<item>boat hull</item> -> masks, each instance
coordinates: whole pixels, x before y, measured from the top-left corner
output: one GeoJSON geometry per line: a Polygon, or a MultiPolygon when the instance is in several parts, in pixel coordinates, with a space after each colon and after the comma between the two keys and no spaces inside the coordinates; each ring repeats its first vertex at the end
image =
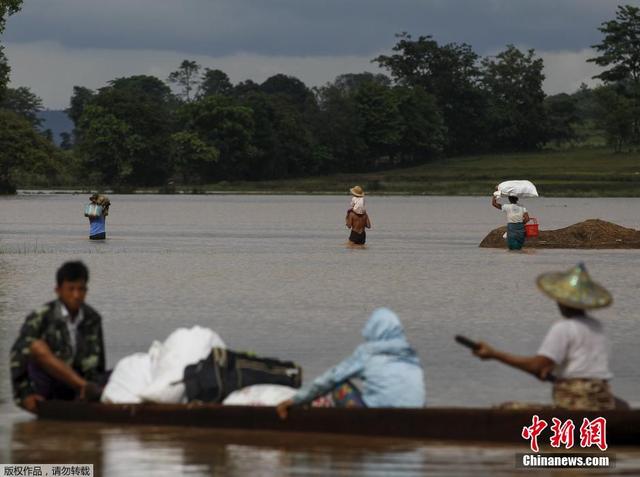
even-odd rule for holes
{"type": "MultiPolygon", "coordinates": [[[[584,418],[591,419],[601,416],[607,418],[607,438],[609,445],[640,446],[640,410],[595,412],[589,411],[565,411],[550,409],[505,410],[480,408],[425,408],[421,409],[299,408],[292,409],[286,421],[279,419],[273,407],[227,406],[207,404],[104,404],[61,401],[40,402],[38,413],[39,418],[72,421],[93,421],[119,424],[189,426],[252,431],[266,431],[334,434],[451,441],[504,442],[523,443],[521,435],[523,427],[531,425],[533,413],[547,421],[550,428],[552,418],[556,417],[562,420],[572,419],[576,427],[576,442],[580,442],[578,430],[584,418]]],[[[551,435],[548,427],[540,437],[542,442],[551,435]]]]}

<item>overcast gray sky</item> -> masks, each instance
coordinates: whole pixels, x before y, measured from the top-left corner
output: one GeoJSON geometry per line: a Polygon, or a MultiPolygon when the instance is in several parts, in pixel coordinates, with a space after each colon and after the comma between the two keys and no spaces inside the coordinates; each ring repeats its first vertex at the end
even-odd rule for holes
{"type": "Polygon", "coordinates": [[[236,82],[249,78],[259,81],[280,72],[297,76],[309,85],[321,85],[343,73],[377,70],[369,60],[394,46],[396,32],[407,31],[415,36],[431,34],[440,42],[467,42],[481,55],[494,54],[509,43],[525,48],[534,48],[545,61],[547,78],[544,89],[548,92],[572,91],[598,71],[584,61],[593,53],[589,47],[600,40],[599,24],[614,17],[618,4],[640,4],[640,0],[622,2],[609,0],[165,0],[25,0],[23,10],[10,18],[3,39],[12,69],[12,85],[28,85],[41,97],[48,108],[65,108],[74,84],[97,88],[116,77],[138,74],[153,74],[163,79],[185,58],[197,60],[203,66],[223,69],[236,82]]]}

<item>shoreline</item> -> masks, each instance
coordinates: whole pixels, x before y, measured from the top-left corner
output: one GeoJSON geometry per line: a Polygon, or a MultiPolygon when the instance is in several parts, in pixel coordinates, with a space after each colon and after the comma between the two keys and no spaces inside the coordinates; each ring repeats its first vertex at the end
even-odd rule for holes
{"type": "MultiPolygon", "coordinates": [[[[280,179],[251,180],[219,180],[198,184],[182,183],[174,180],[158,186],[101,186],[103,193],[131,194],[276,195],[345,195],[353,185],[361,185],[368,195],[396,196],[490,196],[497,184],[505,180],[524,179],[533,181],[542,197],[614,198],[640,197],[640,152],[613,153],[609,148],[578,148],[565,150],[546,150],[528,153],[483,154],[436,159],[412,167],[380,170],[368,172],[353,172],[280,179]]],[[[81,194],[93,192],[100,187],[86,183],[84,177],[64,177],[53,187],[44,182],[35,181],[18,184],[18,192],[22,194],[51,193],[81,194]]]]}
{"type": "MultiPolygon", "coordinates": [[[[217,196],[224,195],[237,195],[258,196],[262,195],[273,196],[299,196],[303,195],[314,196],[338,196],[349,195],[343,189],[319,190],[279,189],[275,190],[261,189],[250,190],[242,189],[210,189],[194,191],[188,188],[168,192],[159,188],[154,189],[141,189],[130,191],[118,191],[111,189],[103,189],[101,193],[112,195],[157,195],[174,196],[190,195],[194,196],[205,195],[217,196]]],[[[459,193],[380,191],[367,192],[367,197],[490,197],[490,193],[486,192],[463,191],[459,193]]],[[[30,189],[26,188],[17,190],[16,194],[10,194],[0,195],[0,197],[32,196],[37,195],[76,195],[91,194],[98,189],[75,189],[36,188],[30,189]]],[[[565,194],[557,193],[550,195],[540,195],[540,198],[613,198],[617,199],[640,198],[640,187],[635,195],[624,194],[619,195],[601,194],[565,194]]]]}

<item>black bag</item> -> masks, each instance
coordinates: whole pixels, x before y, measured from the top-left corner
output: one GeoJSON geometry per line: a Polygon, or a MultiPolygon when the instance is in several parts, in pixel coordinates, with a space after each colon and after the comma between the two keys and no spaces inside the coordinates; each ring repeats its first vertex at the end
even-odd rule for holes
{"type": "Polygon", "coordinates": [[[188,402],[196,401],[221,403],[229,394],[238,389],[255,384],[276,384],[299,388],[302,381],[302,368],[291,361],[282,361],[275,359],[258,357],[253,355],[220,348],[213,348],[209,356],[195,364],[185,366],[183,381],[185,385],[188,402]]]}

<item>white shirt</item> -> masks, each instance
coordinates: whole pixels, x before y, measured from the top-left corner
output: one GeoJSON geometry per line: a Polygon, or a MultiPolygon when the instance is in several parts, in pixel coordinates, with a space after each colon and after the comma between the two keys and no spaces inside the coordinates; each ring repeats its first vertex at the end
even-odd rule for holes
{"type": "Polygon", "coordinates": [[[538,354],[547,357],[556,363],[554,373],[558,379],[583,378],[602,379],[607,380],[613,377],[608,365],[609,344],[599,320],[589,316],[565,319],[554,323],[548,332],[541,345],[538,354]]]}
{"type": "Polygon", "coordinates": [[[72,322],[70,313],[66,307],[62,302],[59,302],[60,308],[60,313],[66,324],[69,333],[71,346],[72,348],[74,357],[76,352],[77,328],[82,321],[84,317],[82,306],[79,310],[74,320],[72,322]]]}
{"type": "Polygon", "coordinates": [[[511,204],[503,204],[500,209],[507,214],[507,223],[522,223],[524,219],[524,215],[527,211],[526,208],[519,205],[509,203],[511,204]]]}
{"type": "Polygon", "coordinates": [[[365,213],[365,201],[364,197],[357,197],[353,196],[351,200],[350,208],[357,214],[361,215],[365,213]]]}

